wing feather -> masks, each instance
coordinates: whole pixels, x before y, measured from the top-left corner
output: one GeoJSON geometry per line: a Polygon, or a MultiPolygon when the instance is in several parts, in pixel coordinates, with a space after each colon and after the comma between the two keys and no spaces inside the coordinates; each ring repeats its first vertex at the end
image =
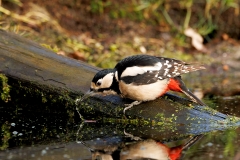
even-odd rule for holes
{"type": "Polygon", "coordinates": [[[185,73],[191,72],[204,69],[206,68],[202,65],[196,64],[189,64],[183,61],[162,57],[158,57],[158,58],[162,64],[162,68],[163,69],[159,70],[159,79],[162,79],[175,77],[185,73]]]}
{"type": "Polygon", "coordinates": [[[142,74],[140,74],[133,76],[127,76],[121,77],[121,80],[125,82],[127,84],[131,84],[131,83],[135,85],[144,85],[154,83],[158,81],[159,80],[158,77],[158,71],[148,71],[142,74]]]}
{"type": "Polygon", "coordinates": [[[117,69],[118,73],[118,78],[128,84],[133,83],[136,85],[150,84],[156,82],[156,81],[174,77],[179,76],[182,74],[198,70],[204,69],[206,68],[201,65],[191,64],[186,63],[183,61],[178,60],[169,58],[162,57],[158,57],[147,55],[134,55],[136,56],[131,56],[124,59],[119,62],[115,67],[117,69]]]}

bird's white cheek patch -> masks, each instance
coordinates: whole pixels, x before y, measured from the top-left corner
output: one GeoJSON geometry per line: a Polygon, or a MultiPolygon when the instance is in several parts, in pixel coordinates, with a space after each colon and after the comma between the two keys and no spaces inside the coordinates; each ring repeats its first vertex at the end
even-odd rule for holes
{"type": "Polygon", "coordinates": [[[113,79],[114,73],[109,73],[105,76],[104,76],[102,81],[101,88],[109,88],[111,85],[113,81],[113,79]]]}

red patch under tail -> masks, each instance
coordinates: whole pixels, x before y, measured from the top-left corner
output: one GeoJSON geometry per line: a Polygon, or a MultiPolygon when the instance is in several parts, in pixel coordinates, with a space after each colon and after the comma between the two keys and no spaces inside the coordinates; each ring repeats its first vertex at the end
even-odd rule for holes
{"type": "Polygon", "coordinates": [[[182,88],[181,90],[180,85],[178,81],[172,78],[170,78],[170,81],[168,85],[168,89],[173,91],[182,92],[182,88]]]}

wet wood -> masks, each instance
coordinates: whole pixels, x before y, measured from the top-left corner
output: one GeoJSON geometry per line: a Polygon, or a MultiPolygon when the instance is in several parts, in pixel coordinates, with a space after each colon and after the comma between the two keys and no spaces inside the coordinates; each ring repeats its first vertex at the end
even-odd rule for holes
{"type": "Polygon", "coordinates": [[[61,90],[63,89],[75,92],[84,92],[88,89],[90,80],[91,80],[92,76],[98,69],[83,62],[68,58],[58,55],[47,49],[33,42],[11,33],[8,33],[0,29],[0,72],[7,76],[15,79],[29,81],[33,83],[45,86],[45,87],[50,86],[57,88],[61,90]]]}

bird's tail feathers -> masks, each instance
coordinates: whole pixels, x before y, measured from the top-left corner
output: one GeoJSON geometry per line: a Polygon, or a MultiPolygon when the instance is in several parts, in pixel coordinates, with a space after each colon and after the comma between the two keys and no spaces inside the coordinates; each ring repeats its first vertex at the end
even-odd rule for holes
{"type": "Polygon", "coordinates": [[[178,81],[179,85],[181,89],[181,92],[188,96],[192,101],[199,104],[203,106],[205,106],[207,105],[203,102],[190,91],[185,85],[183,81],[182,81],[180,76],[176,77],[173,78],[177,81],[178,81]]]}
{"type": "Polygon", "coordinates": [[[183,93],[189,97],[192,101],[201,105],[201,106],[205,106],[207,105],[198,98],[191,92],[187,89],[188,90],[182,90],[183,93]]]}
{"type": "Polygon", "coordinates": [[[192,63],[193,64],[187,64],[183,66],[183,70],[188,70],[186,71],[193,72],[194,71],[206,69],[204,65],[200,64],[196,64],[192,63]]]}

